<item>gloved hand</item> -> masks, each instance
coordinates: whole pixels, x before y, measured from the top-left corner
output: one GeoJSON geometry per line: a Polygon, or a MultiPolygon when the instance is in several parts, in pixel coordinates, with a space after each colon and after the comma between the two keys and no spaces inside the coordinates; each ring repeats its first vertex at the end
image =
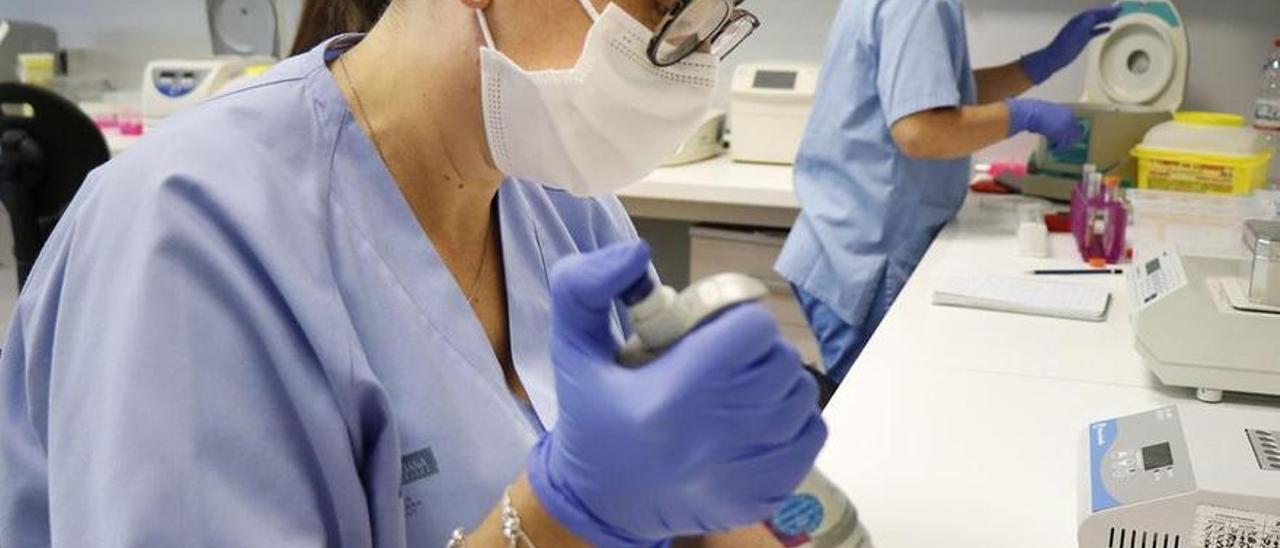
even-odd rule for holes
{"type": "Polygon", "coordinates": [[[1007,135],[1012,136],[1022,131],[1029,131],[1043,135],[1049,139],[1051,148],[1056,152],[1064,150],[1076,143],[1082,136],[1073,111],[1070,107],[1054,103],[1032,99],[1012,99],[1005,101],[1009,111],[1009,126],[1007,135]]]}
{"type": "Polygon", "coordinates": [[[1045,48],[1029,54],[1021,58],[1020,63],[1024,71],[1034,84],[1038,85],[1075,60],[1093,38],[1105,34],[1111,30],[1106,24],[1112,22],[1119,16],[1121,8],[1117,5],[1091,9],[1076,15],[1064,26],[1052,42],[1045,48]]]}
{"type": "Polygon", "coordinates": [[[619,345],[608,328],[611,303],[633,282],[647,273],[649,249],[641,242],[628,242],[562,260],[553,271],[551,286],[553,315],[551,354],[555,369],[560,420],[528,455],[528,474],[533,490],[546,510],[581,538],[598,546],[633,546],[659,543],[672,537],[732,529],[764,521],[810,470],[827,434],[816,404],[817,388],[793,348],[782,339],[772,318],[760,304],[744,304],[730,309],[694,330],[651,363],[631,370],[614,361],[619,345]]]}

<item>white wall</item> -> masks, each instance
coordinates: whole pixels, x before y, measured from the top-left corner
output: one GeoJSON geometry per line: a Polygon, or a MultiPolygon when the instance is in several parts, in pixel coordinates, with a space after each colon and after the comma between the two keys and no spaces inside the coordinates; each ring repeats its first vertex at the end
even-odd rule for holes
{"type": "MultiPolygon", "coordinates": [[[[39,21],[56,27],[65,45],[86,50],[90,63],[120,86],[136,86],[144,63],[154,57],[208,54],[209,46],[203,0],[0,0],[0,16],[39,21]]],[[[1280,0],[1180,0],[1179,7],[1187,21],[1192,49],[1192,69],[1186,107],[1243,112],[1250,102],[1261,66],[1274,36],[1280,36],[1280,0]]],[[[1069,15],[1098,3],[1094,0],[967,0],[971,49],[977,66],[1006,62],[1047,42],[1069,15]]],[[[839,0],[749,0],[744,4],[760,16],[765,25],[730,59],[734,61],[761,59],[819,60],[839,0]]],[[[1082,68],[1075,65],[1035,92],[1036,96],[1060,100],[1077,99],[1083,84],[1082,68]]],[[[277,0],[291,29],[302,0],[277,0]]]]}

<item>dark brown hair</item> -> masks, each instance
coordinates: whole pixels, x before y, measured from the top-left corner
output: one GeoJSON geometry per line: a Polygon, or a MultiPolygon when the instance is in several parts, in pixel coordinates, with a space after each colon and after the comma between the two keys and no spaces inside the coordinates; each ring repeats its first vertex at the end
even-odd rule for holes
{"type": "Polygon", "coordinates": [[[392,0],[305,0],[302,10],[299,26],[290,55],[295,55],[308,51],[328,38],[338,34],[352,32],[368,32],[381,16],[392,0]]]}

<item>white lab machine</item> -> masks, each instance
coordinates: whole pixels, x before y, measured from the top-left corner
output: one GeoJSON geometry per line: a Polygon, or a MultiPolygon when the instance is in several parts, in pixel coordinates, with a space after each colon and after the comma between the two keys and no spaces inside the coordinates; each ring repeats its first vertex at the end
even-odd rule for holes
{"type": "Polygon", "coordinates": [[[0,82],[6,82],[17,81],[17,58],[19,54],[30,53],[56,53],[58,49],[57,36],[53,28],[35,23],[5,19],[0,19],[0,82]]]}
{"type": "Polygon", "coordinates": [[[1033,159],[1037,177],[1032,177],[1031,188],[1019,184],[1026,193],[1058,199],[1069,199],[1071,189],[1078,181],[1084,165],[1092,164],[1126,181],[1136,182],[1136,164],[1130,153],[1152,127],[1168,120],[1181,106],[1185,93],[1190,60],[1185,25],[1175,5],[1169,0],[1123,0],[1116,3],[1122,10],[1109,33],[1091,42],[1084,55],[1086,63],[1086,81],[1081,102],[1072,105],[1083,138],[1067,150],[1051,150],[1043,137],[1033,159]]]}
{"type": "Polygon", "coordinates": [[[1120,17],[1111,24],[1111,32],[1091,42],[1085,54],[1088,66],[1083,101],[1090,103],[1098,103],[1155,107],[1167,111],[1178,111],[1184,98],[1190,61],[1187,35],[1184,23],[1175,5],[1170,0],[1123,0],[1117,3],[1121,9],[1120,17]]]}
{"type": "Polygon", "coordinates": [[[203,58],[158,60],[150,62],[144,70],[142,88],[142,106],[144,126],[149,129],[179,110],[198,103],[243,83],[248,77],[275,63],[280,50],[281,13],[273,0],[206,0],[206,13],[211,39],[212,56],[203,58]]]}
{"type": "Polygon", "coordinates": [[[732,84],[732,95],[729,119],[731,157],[734,161],[779,164],[793,164],[813,105],[820,69],[818,64],[787,62],[740,64],[735,71],[732,84]]]}
{"type": "Polygon", "coordinates": [[[1135,346],[1150,369],[1165,385],[1195,388],[1199,399],[1210,402],[1222,401],[1224,391],[1280,395],[1280,306],[1266,300],[1277,295],[1280,278],[1273,274],[1280,265],[1280,246],[1273,246],[1267,235],[1258,233],[1258,226],[1275,224],[1250,221],[1245,237],[1254,239],[1253,245],[1242,247],[1237,255],[1200,251],[1182,254],[1175,246],[1160,248],[1140,258],[1128,272],[1135,346]]]}
{"type": "Polygon", "coordinates": [[[142,86],[142,106],[144,126],[149,130],[171,115],[184,108],[201,102],[223,91],[227,84],[240,77],[253,67],[274,64],[275,60],[269,57],[231,55],[199,59],[177,59],[152,61],[145,67],[142,86]]]}
{"type": "Polygon", "coordinates": [[[279,57],[281,48],[279,28],[287,28],[282,19],[282,14],[273,0],[206,0],[206,11],[214,55],[264,56],[279,57]]]}
{"type": "Polygon", "coordinates": [[[710,109],[704,116],[697,129],[663,162],[662,166],[666,167],[684,165],[710,159],[723,154],[727,149],[727,144],[725,140],[726,113],[719,109],[710,109]]]}
{"type": "Polygon", "coordinates": [[[1280,546],[1280,412],[1272,410],[1231,409],[1195,404],[1164,407],[1142,413],[1092,423],[1084,434],[1078,482],[1078,545],[1082,548],[1268,548],[1280,546]]]}

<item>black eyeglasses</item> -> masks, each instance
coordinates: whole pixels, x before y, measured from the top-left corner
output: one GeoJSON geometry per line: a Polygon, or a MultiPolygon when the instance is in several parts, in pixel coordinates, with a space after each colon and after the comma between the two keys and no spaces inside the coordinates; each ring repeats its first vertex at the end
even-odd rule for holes
{"type": "Polygon", "coordinates": [[[677,0],[676,4],[664,18],[648,48],[648,57],[653,64],[660,67],[671,66],[689,57],[705,44],[709,45],[710,53],[720,59],[725,58],[760,26],[760,20],[753,14],[737,7],[744,0],[677,0]]]}

